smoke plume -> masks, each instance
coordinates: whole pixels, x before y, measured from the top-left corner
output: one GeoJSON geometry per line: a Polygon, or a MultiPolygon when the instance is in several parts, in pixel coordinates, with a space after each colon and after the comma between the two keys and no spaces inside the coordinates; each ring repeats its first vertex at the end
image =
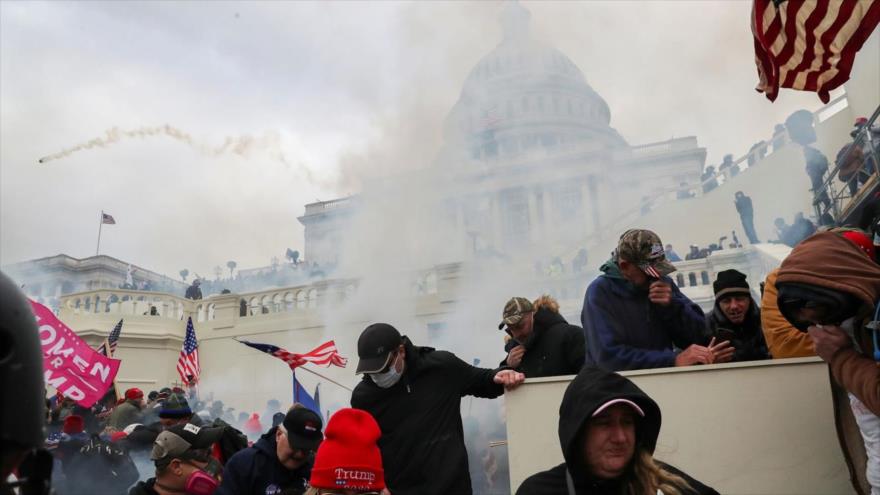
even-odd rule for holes
{"type": "Polygon", "coordinates": [[[279,133],[274,131],[267,132],[260,136],[245,135],[239,136],[227,136],[219,146],[213,146],[193,138],[191,134],[168,124],[152,127],[142,127],[130,130],[121,129],[115,126],[107,130],[104,135],[62,150],[62,151],[42,157],[37,161],[41,164],[68,157],[80,151],[98,148],[106,148],[125,139],[144,138],[161,136],[170,138],[185,144],[203,155],[210,157],[218,157],[224,155],[235,155],[243,157],[248,157],[260,153],[264,154],[288,168],[295,164],[304,173],[310,182],[315,183],[316,179],[308,168],[300,162],[292,163],[282,150],[279,133]]]}

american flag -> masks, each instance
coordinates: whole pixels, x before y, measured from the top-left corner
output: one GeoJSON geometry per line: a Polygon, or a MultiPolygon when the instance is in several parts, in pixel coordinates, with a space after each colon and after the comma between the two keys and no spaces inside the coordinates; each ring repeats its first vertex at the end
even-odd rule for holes
{"type": "Polygon", "coordinates": [[[102,211],[102,224],[116,224],[116,222],[113,216],[102,211]]]}
{"type": "Polygon", "coordinates": [[[829,92],[848,80],[856,54],[880,22],[880,0],[754,0],[751,20],[759,82],[757,90],[764,93],[772,102],[777,96],[779,87],[816,92],[824,103],[829,102],[829,92]]]}
{"type": "Polygon", "coordinates": [[[318,347],[305,354],[300,354],[292,353],[282,348],[269,344],[255,343],[242,340],[237,341],[241,343],[276,357],[287,363],[291,370],[308,363],[329,367],[331,364],[338,367],[345,367],[347,363],[347,359],[341,356],[338,351],[333,340],[326,342],[318,347]]]}
{"type": "Polygon", "coordinates": [[[107,339],[98,347],[97,351],[106,356],[111,357],[114,355],[123,324],[123,320],[121,319],[110,333],[107,339]]]}
{"type": "Polygon", "coordinates": [[[184,384],[188,385],[192,385],[198,382],[200,371],[198,352],[198,345],[191,317],[187,320],[186,334],[177,364],[177,370],[184,384]]]}

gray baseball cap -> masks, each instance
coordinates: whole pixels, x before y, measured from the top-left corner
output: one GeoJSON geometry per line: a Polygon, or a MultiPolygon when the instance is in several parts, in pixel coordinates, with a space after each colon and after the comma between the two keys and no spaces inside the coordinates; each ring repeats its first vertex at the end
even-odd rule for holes
{"type": "Polygon", "coordinates": [[[208,427],[201,427],[191,424],[172,426],[159,434],[154,442],[150,458],[154,461],[186,457],[189,452],[196,450],[209,449],[214,443],[219,441],[222,434],[222,428],[208,427]]]}

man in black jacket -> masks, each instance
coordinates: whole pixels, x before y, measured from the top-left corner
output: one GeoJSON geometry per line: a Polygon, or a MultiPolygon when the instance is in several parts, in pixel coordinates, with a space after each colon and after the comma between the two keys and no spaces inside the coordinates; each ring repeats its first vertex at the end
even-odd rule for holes
{"type": "Polygon", "coordinates": [[[565,463],[528,477],[517,490],[515,495],[617,495],[625,493],[676,493],[673,489],[684,495],[718,495],[715,490],[702,484],[681,471],[652,457],[660,431],[661,417],[659,406],[630,380],[618,374],[586,366],[566,389],[559,411],[558,433],[565,463]]]}
{"type": "Polygon", "coordinates": [[[504,308],[502,321],[499,325],[499,329],[504,329],[511,338],[504,346],[509,355],[499,364],[504,367],[510,367],[524,374],[529,378],[577,374],[583,365],[585,357],[584,336],[582,328],[568,323],[559,313],[559,305],[552,297],[544,295],[532,304],[527,298],[515,297],[509,300],[504,308]]]}
{"type": "MultiPolygon", "coordinates": [[[[752,297],[746,275],[736,270],[730,269],[719,272],[713,286],[715,297],[714,309],[707,316],[706,339],[715,339],[716,344],[727,340],[735,350],[730,360],[735,361],[742,361],[768,359],[769,355],[761,324],[760,311],[752,297]]],[[[728,360],[725,356],[717,362],[728,360]]]]}
{"type": "Polygon", "coordinates": [[[741,191],[737,191],[735,194],[735,206],[740,217],[745,233],[749,240],[750,244],[756,244],[760,242],[757,236],[754,225],[754,211],[751,198],[747,196],[741,191]]]}
{"type": "Polygon", "coordinates": [[[461,397],[468,395],[486,398],[498,397],[508,388],[516,387],[524,381],[524,374],[508,369],[495,370],[472,367],[449,352],[416,346],[389,324],[378,323],[368,326],[358,339],[359,360],[356,373],[365,375],[352,394],[350,406],[368,411],[379,423],[382,435],[378,443],[382,454],[386,484],[393,495],[470,495],[472,491],[460,412],[461,397]]]}

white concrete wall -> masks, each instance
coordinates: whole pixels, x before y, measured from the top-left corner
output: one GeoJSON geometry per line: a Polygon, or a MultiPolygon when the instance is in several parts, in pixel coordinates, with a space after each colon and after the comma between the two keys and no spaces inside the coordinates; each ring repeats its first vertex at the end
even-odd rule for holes
{"type": "MultiPolygon", "coordinates": [[[[829,379],[826,365],[816,357],[692,367],[623,372],[657,402],[661,408],[663,421],[655,455],[725,494],[834,494],[851,493],[847,470],[836,436],[829,379]]],[[[526,477],[563,462],[557,431],[559,403],[571,377],[528,379],[526,384],[505,396],[511,485],[514,492],[526,477]]]]}
{"type": "Polygon", "coordinates": [[[852,111],[851,115],[854,119],[861,116],[869,117],[880,103],[880,29],[876,29],[856,56],[851,74],[851,79],[844,86],[846,90],[852,111]]]}

